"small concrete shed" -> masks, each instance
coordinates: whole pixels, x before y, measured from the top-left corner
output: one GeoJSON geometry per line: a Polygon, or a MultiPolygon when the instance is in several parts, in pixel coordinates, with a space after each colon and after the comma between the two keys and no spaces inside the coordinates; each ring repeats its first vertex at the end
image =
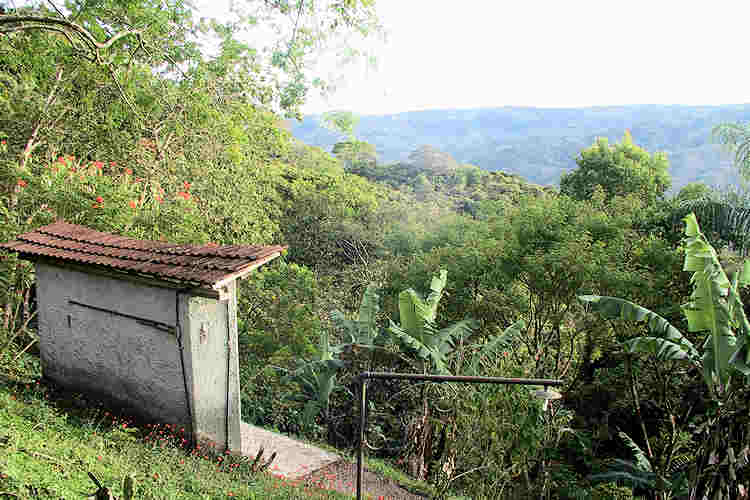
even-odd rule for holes
{"type": "Polygon", "coordinates": [[[221,448],[241,452],[239,365],[238,361],[236,280],[280,255],[285,246],[256,246],[178,245],[165,242],[139,240],[96,231],[80,225],[57,222],[19,236],[1,247],[35,263],[37,292],[39,345],[44,376],[65,387],[94,395],[126,408],[150,420],[184,426],[196,441],[211,441],[221,448]]]}

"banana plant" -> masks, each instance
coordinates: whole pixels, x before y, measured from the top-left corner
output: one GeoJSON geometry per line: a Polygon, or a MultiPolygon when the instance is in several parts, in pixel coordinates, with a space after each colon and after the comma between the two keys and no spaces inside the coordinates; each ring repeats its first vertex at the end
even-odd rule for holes
{"type": "Polygon", "coordinates": [[[317,358],[303,364],[282,378],[282,382],[288,382],[292,381],[298,383],[302,392],[289,397],[289,399],[305,403],[303,414],[303,423],[306,428],[311,428],[316,417],[322,410],[324,420],[330,431],[330,416],[329,411],[331,394],[339,387],[336,378],[338,373],[346,364],[333,356],[341,352],[340,346],[330,346],[329,337],[327,331],[321,331],[317,358]]]}
{"type": "Polygon", "coordinates": [[[664,500],[668,500],[677,496],[685,496],[688,492],[687,478],[684,471],[678,469],[670,471],[666,474],[660,474],[655,468],[644,451],[624,432],[618,432],[620,436],[633,453],[634,459],[630,460],[615,459],[611,462],[609,470],[603,473],[593,475],[588,478],[593,481],[609,482],[613,481],[622,482],[633,488],[642,488],[659,494],[664,500]]]}
{"type": "Polygon", "coordinates": [[[503,333],[496,335],[483,344],[475,344],[467,346],[467,350],[472,353],[469,358],[465,373],[471,376],[481,376],[487,373],[492,364],[492,360],[496,358],[501,350],[512,348],[518,339],[525,327],[525,322],[522,320],[518,320],[503,331],[503,333]]]}
{"type": "Polygon", "coordinates": [[[454,349],[454,342],[470,335],[475,325],[475,321],[470,319],[463,320],[441,329],[437,328],[436,323],[437,310],[447,282],[447,271],[441,270],[439,276],[434,276],[431,281],[429,294],[425,299],[417,292],[411,288],[403,291],[399,295],[399,317],[400,325],[390,321],[389,332],[405,351],[417,358],[416,367],[425,374],[432,367],[437,373],[448,373],[447,360],[449,355],[454,349]]]}
{"type": "Polygon", "coordinates": [[[348,337],[348,343],[352,345],[366,348],[373,347],[378,339],[383,338],[377,325],[377,317],[380,309],[379,304],[379,295],[375,284],[370,284],[365,291],[355,320],[347,317],[342,312],[335,310],[331,312],[331,319],[336,327],[348,337]]]}
{"type": "Polygon", "coordinates": [[[746,261],[730,280],[724,270],[715,251],[701,231],[695,215],[691,213],[684,219],[686,240],[684,270],[691,272],[693,289],[688,302],[681,307],[691,332],[705,332],[705,338],[701,346],[701,352],[676,328],[658,314],[631,302],[619,298],[587,295],[579,297],[590,309],[609,319],[620,319],[647,323],[650,334],[627,341],[624,346],[628,354],[652,354],[659,360],[682,360],[691,363],[702,370],[704,379],[717,411],[709,414],[700,434],[701,442],[697,454],[690,485],[691,499],[702,499],[708,494],[717,499],[735,498],[747,489],[738,481],[736,470],[742,463],[735,458],[748,452],[747,436],[743,431],[740,443],[718,438],[730,433],[721,427],[732,422],[723,415],[736,395],[735,387],[747,382],[750,375],[750,324],[745,314],[739,288],[750,284],[750,262],[746,261]]]}

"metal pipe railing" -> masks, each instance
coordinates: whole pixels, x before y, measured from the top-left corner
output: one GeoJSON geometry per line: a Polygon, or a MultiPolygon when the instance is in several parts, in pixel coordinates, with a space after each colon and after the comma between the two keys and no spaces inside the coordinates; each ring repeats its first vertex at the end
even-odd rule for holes
{"type": "Polygon", "coordinates": [[[360,432],[358,450],[356,486],[356,500],[362,500],[362,484],[365,432],[367,423],[366,414],[366,404],[367,400],[366,391],[368,379],[396,379],[418,381],[469,383],[483,383],[513,385],[531,385],[549,387],[562,385],[565,381],[558,379],[538,379],[468,376],[440,375],[430,375],[381,372],[363,372],[359,375],[360,389],[360,432]]]}

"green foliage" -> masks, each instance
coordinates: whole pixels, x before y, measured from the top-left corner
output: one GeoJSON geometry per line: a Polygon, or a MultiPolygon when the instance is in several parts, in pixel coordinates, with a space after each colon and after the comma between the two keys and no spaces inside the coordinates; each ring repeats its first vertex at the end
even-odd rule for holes
{"type": "Polygon", "coordinates": [[[316,87],[324,92],[330,85],[312,73],[316,56],[335,46],[351,60],[363,54],[349,44],[358,45],[368,36],[381,30],[371,1],[351,1],[328,4],[322,1],[266,2],[255,0],[231,4],[224,23],[211,19],[193,19],[193,7],[179,0],[164,2],[142,0],[125,4],[115,1],[65,3],[65,10],[51,1],[52,11],[44,4],[12,10],[0,22],[0,32],[14,39],[38,35],[59,38],[59,51],[100,69],[100,74],[109,76],[118,83],[116,94],[134,112],[138,98],[131,77],[145,65],[162,74],[174,72],[184,79],[200,78],[209,73],[218,84],[215,89],[221,98],[241,97],[271,108],[296,116],[310,89],[316,87]],[[213,45],[218,47],[218,54],[209,56],[199,51],[210,52],[213,45]],[[206,40],[202,46],[196,40],[206,40]]]}
{"type": "Polygon", "coordinates": [[[345,314],[337,310],[331,311],[331,320],[338,330],[344,334],[345,343],[365,347],[373,347],[382,335],[377,324],[380,307],[379,304],[379,296],[375,284],[369,284],[364,292],[356,319],[348,319],[345,314]]]}
{"type": "Polygon", "coordinates": [[[359,141],[355,139],[336,143],[332,149],[332,154],[342,161],[345,168],[350,171],[356,170],[359,171],[373,167],[376,162],[376,152],[374,146],[364,141],[359,141]]]}
{"type": "Polygon", "coordinates": [[[607,199],[618,196],[636,195],[648,204],[662,197],[671,184],[671,178],[668,171],[669,165],[666,155],[658,153],[652,155],[633,144],[631,136],[627,131],[622,141],[614,146],[610,146],[607,138],[599,138],[593,146],[582,151],[576,160],[578,168],[562,176],[560,183],[561,192],[579,200],[589,200],[599,185],[605,192],[607,199]]]}
{"type": "Polygon", "coordinates": [[[744,188],[732,187],[718,190],[707,190],[688,199],[680,199],[680,206],[682,214],[692,212],[703,221],[702,230],[711,244],[718,248],[727,247],[727,249],[744,257],[750,252],[750,241],[747,236],[750,231],[750,193],[744,188]]]}
{"type": "Polygon", "coordinates": [[[321,410],[328,425],[330,398],[335,390],[341,388],[337,385],[336,374],[346,366],[341,360],[334,358],[334,354],[339,354],[342,348],[330,346],[328,332],[322,331],[320,335],[320,340],[315,358],[309,361],[304,362],[295,369],[287,372],[282,382],[295,382],[301,391],[290,396],[293,400],[305,403],[302,419],[302,433],[310,434],[317,416],[321,410]]]}
{"type": "Polygon", "coordinates": [[[388,330],[405,350],[416,358],[421,372],[426,373],[433,369],[440,373],[446,373],[448,368],[446,363],[449,355],[454,349],[455,342],[471,335],[474,320],[463,320],[441,329],[436,327],[438,305],[442,296],[447,280],[447,271],[441,270],[440,275],[432,278],[430,285],[430,293],[425,299],[413,289],[404,290],[399,295],[399,314],[400,324],[395,324],[392,320],[388,330]]]}
{"type": "Polygon", "coordinates": [[[644,322],[655,336],[642,336],[624,342],[623,346],[626,352],[633,354],[637,353],[654,355],[659,360],[687,360],[698,364],[698,352],[690,341],[676,328],[665,319],[652,311],[626,300],[613,297],[588,295],[577,297],[589,306],[589,310],[596,312],[604,318],[635,322],[644,322]]]}
{"type": "MultiPolygon", "coordinates": [[[[622,138],[623,130],[629,128],[635,141],[647,151],[668,151],[674,187],[678,188],[690,182],[701,182],[709,186],[737,184],[739,180],[737,169],[711,137],[712,129],[720,123],[750,122],[750,104],[702,106],[646,105],[569,108],[509,107],[418,111],[362,116],[358,128],[358,138],[376,145],[382,163],[400,162],[404,155],[425,143],[435,145],[452,156],[460,163],[468,162],[490,172],[499,171],[522,176],[530,182],[542,185],[557,185],[565,172],[576,168],[575,159],[583,149],[589,148],[596,137],[607,137],[611,145],[622,138]]],[[[291,127],[294,135],[307,143],[328,149],[342,138],[319,126],[318,116],[311,116],[291,127]]]]}
{"type": "MultiPolygon", "coordinates": [[[[331,111],[321,115],[321,124],[335,132],[338,132],[343,134],[353,141],[355,136],[354,132],[359,121],[359,117],[353,113],[348,111],[331,111]]],[[[334,154],[336,152],[334,146],[334,154]]]]}
{"type": "Polygon", "coordinates": [[[324,302],[322,295],[325,285],[311,270],[282,259],[278,260],[253,277],[241,282],[238,305],[239,317],[241,321],[240,342],[244,353],[252,358],[272,364],[288,367],[296,358],[310,356],[315,352],[315,344],[322,325],[318,312],[324,302]]]}
{"type": "Polygon", "coordinates": [[[187,451],[181,444],[182,434],[168,425],[139,426],[129,417],[115,414],[78,394],[69,394],[35,381],[24,383],[7,382],[4,377],[0,381],[0,442],[3,452],[0,456],[0,490],[3,496],[10,498],[83,498],[95,489],[88,474],[93,473],[116,498],[124,498],[123,477],[134,476],[134,498],[146,500],[165,499],[203,500],[207,498],[284,499],[343,499],[348,497],[332,491],[313,490],[269,474],[258,473],[259,466],[250,458],[228,455],[209,449],[187,451]]]}
{"type": "Polygon", "coordinates": [[[725,123],[716,126],[712,132],[715,139],[727,149],[735,154],[734,163],[739,173],[745,182],[750,181],[750,125],[741,123],[725,123]]]}
{"type": "Polygon", "coordinates": [[[654,469],[649,459],[637,444],[624,432],[619,432],[620,436],[632,452],[634,459],[630,461],[617,459],[613,460],[611,469],[603,473],[592,475],[589,479],[596,481],[625,483],[634,489],[644,489],[661,494],[665,500],[677,496],[681,496],[689,494],[687,480],[683,471],[676,471],[668,477],[662,477],[654,469]]]}
{"type": "MultiPolygon", "coordinates": [[[[738,288],[750,284],[750,262],[746,263],[729,278],[720,263],[716,252],[701,231],[694,213],[685,218],[686,245],[683,269],[692,273],[693,291],[683,309],[690,332],[706,332],[701,355],[678,330],[653,312],[629,302],[609,297],[581,297],[605,317],[618,317],[638,321],[646,321],[653,337],[637,337],[628,344],[630,351],[657,355],[661,363],[668,359],[685,359],[702,368],[705,384],[714,403],[731,414],[738,393],[746,383],[746,377],[750,374],[748,351],[750,328],[738,288]]],[[[690,479],[691,494],[700,498],[708,492],[720,498],[732,498],[745,488],[737,475],[738,464],[731,457],[735,456],[735,450],[749,446],[747,433],[729,434],[729,439],[718,438],[725,435],[727,430],[717,412],[709,415],[696,436],[700,443],[697,457],[690,479]],[[720,461],[719,457],[729,457],[725,467],[715,467],[720,461]]]]}

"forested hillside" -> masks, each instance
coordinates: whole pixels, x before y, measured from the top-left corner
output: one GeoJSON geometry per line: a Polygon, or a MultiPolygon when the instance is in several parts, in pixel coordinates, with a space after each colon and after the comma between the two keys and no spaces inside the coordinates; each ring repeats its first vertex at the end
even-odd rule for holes
{"type": "MultiPolygon", "coordinates": [[[[472,164],[491,171],[499,170],[520,175],[530,181],[542,185],[558,183],[562,173],[575,167],[574,159],[579,151],[593,143],[597,137],[606,137],[612,141],[619,139],[627,128],[636,142],[647,150],[666,152],[669,158],[674,187],[678,188],[690,182],[702,182],[709,185],[726,185],[735,182],[737,178],[731,165],[731,157],[712,141],[712,129],[722,123],[750,120],[750,105],[700,106],[645,105],[560,109],[511,107],[464,110],[439,110],[419,111],[379,116],[361,115],[356,131],[358,138],[375,146],[381,163],[407,162],[409,154],[422,145],[430,145],[450,154],[460,162],[472,164]]],[[[320,125],[320,116],[308,116],[301,122],[292,121],[292,134],[309,144],[329,150],[342,137],[320,125]]]]}
{"type": "MultiPolygon", "coordinates": [[[[713,190],[708,184],[741,175],[750,180],[750,128],[742,124],[726,129],[725,142],[738,147],[739,157],[721,162],[708,134],[716,124],[747,119],[744,106],[713,108],[642,107],[575,110],[516,109],[411,113],[388,117],[364,117],[356,131],[339,137],[305,122],[312,143],[336,144],[334,155],[294,138],[282,121],[297,114],[312,86],[323,85],[306,71],[320,44],[338,32],[366,34],[377,25],[370,0],[314,1],[246,1],[265,15],[251,19],[251,26],[283,20],[290,31],[267,52],[246,43],[238,30],[247,17],[227,24],[205,21],[179,0],[67,2],[67,11],[51,0],[0,13],[0,242],[59,219],[137,238],[196,244],[284,244],[289,252],[240,282],[237,308],[242,420],[352,453],[360,434],[359,373],[369,371],[560,379],[558,392],[516,385],[412,384],[404,379],[373,383],[368,390],[367,451],[424,484],[439,498],[506,499],[594,499],[743,498],[750,484],[750,329],[747,287],[750,283],[750,196],[742,190],[713,190]],[[215,53],[201,46],[199,34],[213,34],[215,53]],[[272,68],[258,59],[271,53],[272,68]],[[540,185],[560,181],[559,189],[540,185]]],[[[45,383],[37,344],[34,266],[9,252],[0,253],[0,375],[20,380],[18,398],[0,385],[0,401],[16,401],[0,416],[16,430],[0,429],[0,491],[16,498],[34,490],[55,499],[79,490],[88,467],[106,468],[111,454],[152,431],[101,432],[89,447],[22,441],[18,435],[65,421],[83,423],[64,405],[37,409],[38,394],[58,391],[45,383]],[[114,433],[118,446],[102,439],[114,433]]],[[[169,453],[119,461],[138,469],[138,499],[223,497],[183,468],[184,450],[167,442],[137,449],[169,448],[169,453]],[[176,463],[163,483],[149,467],[168,455],[176,463]]],[[[256,463],[238,471],[215,468],[216,484],[255,485],[256,463]]],[[[96,435],[108,411],[92,403],[98,418],[76,426],[76,436],[96,435]]],[[[278,498],[306,498],[308,490],[281,491],[278,498]]]]}

